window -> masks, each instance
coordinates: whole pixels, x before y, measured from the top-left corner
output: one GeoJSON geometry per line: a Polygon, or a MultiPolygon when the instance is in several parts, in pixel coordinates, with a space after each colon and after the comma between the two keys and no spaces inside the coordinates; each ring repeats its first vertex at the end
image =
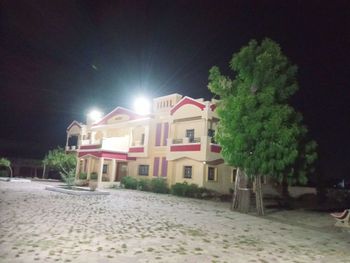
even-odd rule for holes
{"type": "Polygon", "coordinates": [[[216,169],[213,167],[208,167],[208,181],[216,181],[216,169]]]}
{"type": "Polygon", "coordinates": [[[211,143],[216,143],[215,138],[215,130],[211,129],[208,129],[208,136],[211,137],[211,143]]]}
{"type": "Polygon", "coordinates": [[[148,176],[149,172],[149,165],[139,165],[139,169],[138,174],[141,176],[148,176]]]}
{"type": "Polygon", "coordinates": [[[184,178],[191,179],[192,177],[192,166],[184,166],[184,178]]]}
{"type": "Polygon", "coordinates": [[[189,142],[193,142],[194,140],[194,129],[190,129],[186,130],[186,137],[189,138],[189,142]]]}
{"type": "Polygon", "coordinates": [[[108,172],[108,166],[109,165],[105,164],[103,166],[103,174],[107,174],[108,172]]]}
{"type": "Polygon", "coordinates": [[[141,136],[141,145],[144,145],[145,136],[144,132],[141,136]]]}

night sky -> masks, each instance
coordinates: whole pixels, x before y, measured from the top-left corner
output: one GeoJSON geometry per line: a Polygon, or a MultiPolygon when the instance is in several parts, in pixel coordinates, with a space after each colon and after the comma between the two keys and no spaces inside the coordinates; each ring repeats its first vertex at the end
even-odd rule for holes
{"type": "Polygon", "coordinates": [[[232,74],[228,69],[228,63],[232,56],[236,52],[252,38],[259,40],[268,37],[278,42],[285,53],[299,68],[298,77],[300,88],[291,101],[292,105],[303,114],[311,136],[318,142],[320,158],[318,166],[320,172],[334,177],[349,176],[350,165],[350,109],[349,105],[350,45],[349,23],[350,5],[345,1],[244,1],[240,3],[236,1],[104,1],[72,0],[28,1],[2,0],[0,18],[0,115],[1,119],[0,140],[0,155],[19,157],[34,157],[41,158],[48,149],[65,144],[66,128],[72,120],[84,121],[86,112],[93,107],[98,107],[106,113],[118,106],[130,107],[133,97],[139,93],[151,97],[177,93],[197,98],[203,97],[209,100],[212,96],[207,88],[209,68],[216,64],[227,74],[232,74]]]}

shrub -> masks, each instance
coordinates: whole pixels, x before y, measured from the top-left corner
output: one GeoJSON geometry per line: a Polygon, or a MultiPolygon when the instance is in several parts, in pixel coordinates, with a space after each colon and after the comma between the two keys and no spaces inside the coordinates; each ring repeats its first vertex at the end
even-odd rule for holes
{"type": "Polygon", "coordinates": [[[90,175],[90,179],[93,180],[97,180],[98,176],[99,175],[95,172],[92,172],[90,175]]]}
{"type": "Polygon", "coordinates": [[[126,176],[121,179],[121,184],[127,189],[137,189],[137,185],[138,185],[137,179],[134,178],[130,176],[126,176]]]}
{"type": "Polygon", "coordinates": [[[162,178],[155,178],[151,180],[151,186],[152,192],[159,193],[168,193],[169,191],[167,184],[166,179],[162,178]]]}
{"type": "Polygon", "coordinates": [[[190,184],[190,185],[186,182],[182,183],[178,183],[174,184],[171,188],[171,193],[178,196],[191,197],[197,197],[199,192],[199,188],[198,185],[194,184],[190,184]]]}
{"type": "Polygon", "coordinates": [[[184,196],[185,191],[185,187],[187,187],[187,183],[185,182],[183,183],[177,183],[171,186],[171,194],[179,196],[184,196]]]}
{"type": "Polygon", "coordinates": [[[82,180],[86,180],[87,178],[87,173],[85,173],[81,172],[79,175],[79,179],[82,180]]]}
{"type": "Polygon", "coordinates": [[[199,192],[199,188],[198,185],[194,184],[190,184],[189,186],[188,184],[186,188],[185,186],[185,193],[184,193],[186,197],[191,197],[193,198],[198,197],[199,192]]]}
{"type": "Polygon", "coordinates": [[[137,188],[142,191],[152,191],[151,183],[150,180],[146,179],[140,179],[137,184],[137,188]]]}

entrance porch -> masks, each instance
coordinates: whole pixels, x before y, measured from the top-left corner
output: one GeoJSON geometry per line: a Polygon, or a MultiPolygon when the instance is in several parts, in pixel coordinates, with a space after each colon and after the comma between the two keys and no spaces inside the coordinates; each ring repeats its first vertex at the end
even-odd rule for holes
{"type": "Polygon", "coordinates": [[[79,180],[80,174],[85,172],[87,181],[95,181],[97,184],[97,188],[108,188],[119,185],[122,178],[127,175],[128,171],[128,163],[126,160],[112,159],[114,158],[97,157],[93,155],[86,155],[78,158],[76,173],[76,180],[79,180]]]}

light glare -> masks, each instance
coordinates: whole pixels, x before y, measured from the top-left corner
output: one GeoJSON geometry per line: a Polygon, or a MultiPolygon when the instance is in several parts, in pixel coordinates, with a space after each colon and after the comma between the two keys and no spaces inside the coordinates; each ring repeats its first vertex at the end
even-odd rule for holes
{"type": "Polygon", "coordinates": [[[95,122],[101,119],[103,115],[104,114],[100,111],[96,109],[91,110],[88,114],[88,117],[94,122],[95,122]]]}
{"type": "Polygon", "coordinates": [[[144,97],[140,97],[136,99],[135,98],[134,105],[134,110],[137,114],[144,115],[150,114],[151,105],[148,99],[144,97]]]}

